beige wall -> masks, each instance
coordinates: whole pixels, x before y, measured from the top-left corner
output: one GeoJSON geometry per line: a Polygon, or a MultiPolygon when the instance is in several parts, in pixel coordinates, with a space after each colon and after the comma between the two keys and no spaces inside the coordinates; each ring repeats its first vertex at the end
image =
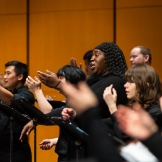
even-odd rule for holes
{"type": "MultiPolygon", "coordinates": [[[[45,71],[47,69],[56,72],[61,67],[66,64],[69,64],[70,57],[75,57],[78,61],[83,63],[82,58],[84,53],[90,49],[92,49],[97,45],[105,41],[113,41],[113,0],[44,0],[30,0],[30,53],[29,57],[30,67],[30,74],[33,78],[37,74],[37,70],[45,71]]],[[[129,57],[130,51],[134,46],[141,45],[149,47],[153,54],[153,65],[162,78],[162,70],[160,69],[160,65],[162,57],[160,53],[161,52],[162,32],[161,33],[162,25],[162,0],[116,0],[117,4],[117,32],[116,43],[121,47],[125,54],[129,67],[129,57]]],[[[19,60],[26,63],[26,0],[0,0],[0,52],[1,56],[0,63],[0,72],[3,72],[4,68],[4,63],[10,60],[19,60]]],[[[43,151],[39,149],[39,143],[42,139],[57,137],[59,133],[59,128],[56,126],[37,126],[37,162],[52,161],[56,161],[57,157],[52,148],[50,151],[43,151]]],[[[45,95],[54,95],[56,100],[62,100],[65,98],[55,90],[42,86],[45,95]]],[[[30,143],[33,151],[33,131],[30,136],[30,143]]]]}

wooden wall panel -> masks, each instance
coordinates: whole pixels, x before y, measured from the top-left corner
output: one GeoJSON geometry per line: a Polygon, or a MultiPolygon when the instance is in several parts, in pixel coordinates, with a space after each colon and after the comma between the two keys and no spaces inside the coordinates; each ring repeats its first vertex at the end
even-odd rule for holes
{"type": "Polygon", "coordinates": [[[26,0],[6,0],[8,1],[4,0],[0,0],[0,15],[3,14],[8,14],[6,15],[10,14],[12,15],[19,14],[26,14],[26,0]]]}
{"type": "Polygon", "coordinates": [[[9,61],[14,60],[19,60],[25,63],[26,63],[26,25],[25,0],[17,0],[13,1],[9,0],[8,1],[4,0],[1,0],[0,3],[0,51],[1,55],[0,64],[0,72],[3,72],[4,70],[4,64],[9,61]]]}
{"type": "Polygon", "coordinates": [[[161,44],[162,40],[162,31],[161,33],[162,23],[161,19],[162,13],[162,6],[159,6],[155,7],[146,7],[126,8],[128,9],[123,8],[117,9],[117,44],[120,45],[124,52],[126,56],[128,64],[130,67],[129,58],[131,49],[135,46],[141,45],[146,46],[152,51],[153,55],[153,60],[152,65],[158,72],[161,77],[162,77],[162,71],[160,66],[162,57],[160,51],[161,44]]]}
{"type": "Polygon", "coordinates": [[[147,6],[155,7],[161,5],[162,5],[162,1],[160,0],[130,0],[132,1],[124,0],[116,0],[117,4],[117,8],[132,8],[141,7],[139,8],[144,7],[149,7],[147,6]]]}
{"type": "MultiPolygon", "coordinates": [[[[32,67],[32,71],[31,74],[32,76],[36,75],[36,71],[39,69],[44,71],[48,69],[56,72],[59,68],[66,64],[69,64],[70,57],[76,57],[79,62],[83,62],[82,59],[84,53],[88,50],[93,48],[100,43],[104,41],[112,41],[113,37],[112,14],[112,9],[104,10],[88,10],[84,11],[84,10],[52,12],[31,13],[31,19],[30,17],[31,23],[30,38],[30,63],[32,67]]],[[[48,92],[50,90],[45,90],[48,92]]]]}
{"type": "Polygon", "coordinates": [[[32,13],[39,12],[48,12],[52,11],[52,12],[73,10],[77,11],[80,10],[84,10],[101,9],[112,9],[113,1],[111,0],[78,0],[79,1],[73,0],[68,0],[70,1],[62,0],[58,0],[60,1],[54,0],[35,0],[30,2],[31,4],[31,11],[32,13]]]}

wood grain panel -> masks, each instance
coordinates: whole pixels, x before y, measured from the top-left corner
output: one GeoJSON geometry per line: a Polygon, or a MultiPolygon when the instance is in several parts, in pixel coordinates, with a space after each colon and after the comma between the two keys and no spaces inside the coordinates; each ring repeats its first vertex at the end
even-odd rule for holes
{"type": "Polygon", "coordinates": [[[0,0],[0,16],[1,14],[5,15],[3,14],[7,15],[12,14],[10,15],[21,14],[23,13],[24,15],[26,11],[26,0],[0,0]]]}
{"type": "Polygon", "coordinates": [[[58,0],[60,1],[54,0],[35,0],[30,2],[31,4],[31,11],[32,13],[39,12],[43,12],[58,11],[65,10],[63,11],[74,10],[76,11],[81,10],[100,9],[112,9],[113,3],[113,1],[111,0],[76,0],[67,0],[69,1],[63,0],[58,0]]]}
{"type": "Polygon", "coordinates": [[[160,0],[129,0],[131,1],[125,0],[116,0],[117,4],[117,8],[119,9],[120,8],[132,8],[141,7],[139,8],[144,7],[150,7],[148,6],[152,7],[151,6],[153,7],[162,6],[162,1],[160,0]]]}
{"type": "Polygon", "coordinates": [[[64,12],[35,14],[31,14],[31,32],[30,39],[31,37],[30,46],[30,63],[32,67],[31,75],[34,76],[37,70],[41,70],[45,71],[47,69],[51,70],[55,72],[61,67],[66,64],[69,64],[69,59],[74,56],[78,61],[83,63],[82,58],[84,53],[90,49],[92,49],[97,45],[105,41],[112,41],[113,37],[112,14],[112,10],[104,10],[96,11],[92,11],[64,12]]]}
{"type": "Polygon", "coordinates": [[[9,16],[0,16],[0,51],[1,55],[0,64],[0,71],[4,70],[4,64],[9,61],[14,60],[18,60],[23,62],[26,63],[26,16],[24,15],[15,15],[11,16],[7,15],[9,16]]]}
{"type": "Polygon", "coordinates": [[[161,19],[162,13],[162,7],[152,7],[150,8],[134,8],[118,10],[117,13],[117,44],[119,44],[123,50],[126,56],[128,62],[129,64],[129,57],[131,49],[135,46],[140,45],[147,46],[152,51],[153,55],[153,59],[152,66],[158,71],[160,76],[162,77],[161,63],[162,57],[161,53],[162,31],[161,33],[162,23],[161,19]]]}

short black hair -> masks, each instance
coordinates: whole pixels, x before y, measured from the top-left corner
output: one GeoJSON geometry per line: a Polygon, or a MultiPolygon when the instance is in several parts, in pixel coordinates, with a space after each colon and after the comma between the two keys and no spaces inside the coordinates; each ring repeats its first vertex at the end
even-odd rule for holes
{"type": "Polygon", "coordinates": [[[93,50],[90,50],[86,52],[83,57],[83,60],[86,60],[90,62],[92,56],[93,50]]]}
{"type": "Polygon", "coordinates": [[[7,68],[9,66],[14,66],[15,67],[14,70],[17,76],[21,74],[23,74],[23,77],[22,82],[25,83],[26,79],[28,76],[28,68],[26,64],[19,61],[13,60],[15,61],[10,61],[5,64],[5,68],[7,68]]]}
{"type": "Polygon", "coordinates": [[[86,80],[86,76],[82,69],[79,68],[79,67],[68,65],[66,65],[64,66],[58,70],[57,75],[59,77],[63,76],[63,78],[64,76],[66,80],[73,84],[76,84],[80,81],[84,81],[86,80]]]}

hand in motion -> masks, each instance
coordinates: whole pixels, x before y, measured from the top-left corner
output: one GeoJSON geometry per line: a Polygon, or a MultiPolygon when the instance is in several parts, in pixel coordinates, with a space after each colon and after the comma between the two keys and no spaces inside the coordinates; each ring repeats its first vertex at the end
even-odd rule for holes
{"type": "Polygon", "coordinates": [[[55,139],[47,139],[43,140],[40,144],[40,148],[43,150],[48,150],[52,148],[53,146],[57,144],[58,138],[53,138],[55,139]]]}
{"type": "Polygon", "coordinates": [[[48,70],[45,71],[48,73],[44,73],[40,71],[38,71],[38,75],[41,82],[47,86],[51,88],[56,88],[56,87],[60,81],[55,73],[52,72],[48,70]]]}
{"type": "Polygon", "coordinates": [[[142,140],[146,139],[150,136],[155,132],[156,132],[158,128],[157,127],[150,115],[138,105],[134,105],[133,110],[135,111],[132,111],[132,109],[127,107],[123,105],[119,105],[121,106],[118,106],[118,110],[115,115],[119,123],[119,125],[123,132],[124,132],[128,135],[134,138],[136,138],[142,140]]]}
{"type": "Polygon", "coordinates": [[[116,103],[117,99],[117,95],[116,91],[113,87],[113,85],[111,85],[105,89],[103,95],[103,97],[108,107],[111,114],[115,112],[116,111],[117,111],[116,103]]]}
{"type": "Polygon", "coordinates": [[[76,110],[77,114],[80,114],[87,110],[89,108],[97,106],[98,102],[97,98],[96,97],[89,87],[87,85],[85,82],[81,82],[76,85],[73,85],[69,83],[66,84],[66,86],[62,86],[62,90],[65,95],[67,98],[67,100],[70,106],[74,108],[76,110]]]}
{"type": "Polygon", "coordinates": [[[19,140],[22,142],[23,142],[23,139],[30,134],[31,130],[32,131],[34,127],[33,122],[33,120],[32,120],[28,122],[23,128],[21,132],[19,140]]]}
{"type": "Polygon", "coordinates": [[[64,108],[61,114],[63,119],[65,120],[74,119],[76,116],[76,111],[74,109],[70,108],[64,108]]]}
{"type": "Polygon", "coordinates": [[[81,63],[78,65],[75,58],[70,58],[70,65],[78,67],[81,69],[82,69],[82,63],[81,63]]]}
{"type": "Polygon", "coordinates": [[[37,90],[41,89],[41,83],[39,79],[35,76],[34,80],[32,77],[28,76],[26,80],[26,83],[28,87],[29,88],[34,92],[37,90]]]}

